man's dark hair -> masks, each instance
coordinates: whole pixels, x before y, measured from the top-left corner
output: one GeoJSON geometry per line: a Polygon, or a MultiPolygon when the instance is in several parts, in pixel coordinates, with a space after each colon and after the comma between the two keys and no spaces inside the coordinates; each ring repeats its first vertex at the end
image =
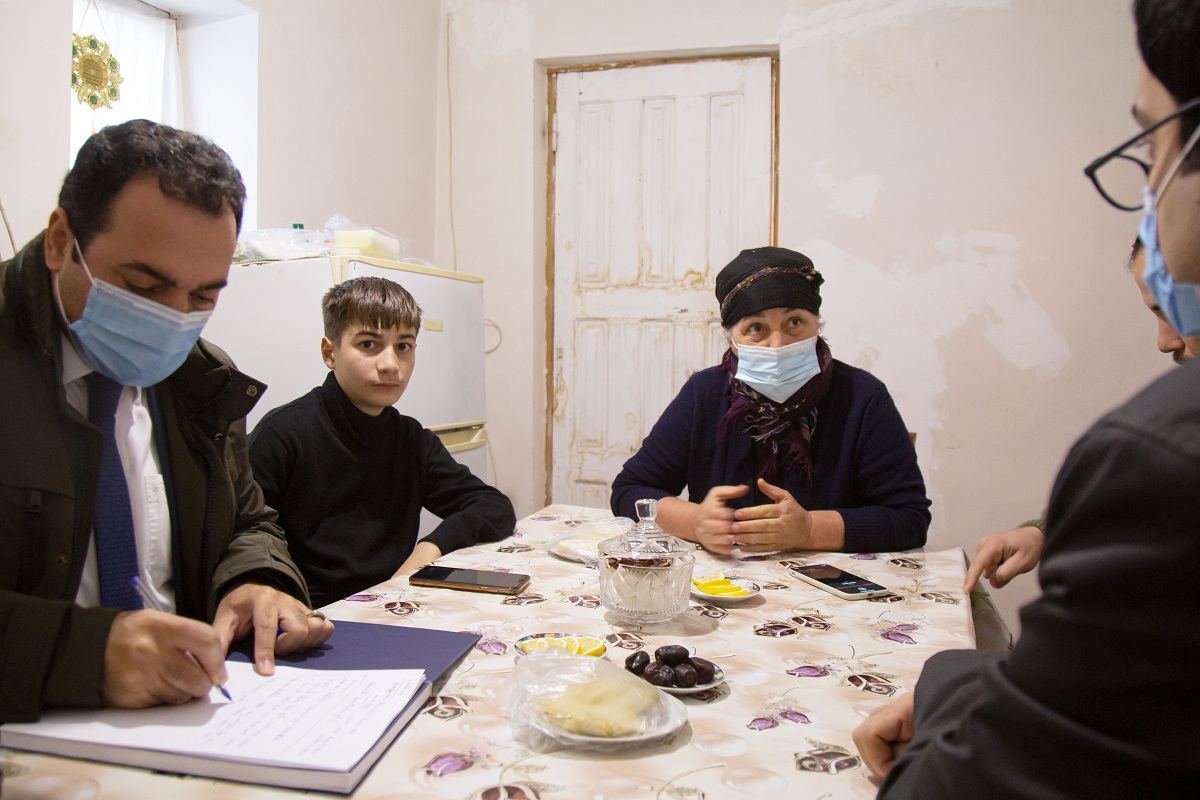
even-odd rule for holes
{"type": "Polygon", "coordinates": [[[65,178],[57,202],[66,213],[70,227],[83,249],[96,234],[107,230],[112,201],[129,180],[140,175],[156,175],[162,193],[215,216],[231,210],[240,233],[246,190],[239,172],[223,150],[207,138],[143,119],[139,119],[103,128],[88,139],[79,150],[74,165],[65,178]]]}
{"type": "MultiPolygon", "coordinates": [[[[1200,17],[1200,3],[1195,0],[1134,0],[1134,10],[1138,45],[1142,59],[1148,69],[1178,103],[1184,103],[1200,96],[1200,17]]],[[[1184,144],[1200,122],[1200,108],[1185,114],[1180,121],[1180,145],[1184,144]]],[[[1194,147],[1185,160],[1183,170],[1190,171],[1200,168],[1200,148],[1194,147]]]]}
{"type": "Polygon", "coordinates": [[[1134,262],[1143,248],[1143,245],[1140,236],[1134,238],[1127,262],[1127,269],[1133,270],[1132,269],[1134,262]]]}

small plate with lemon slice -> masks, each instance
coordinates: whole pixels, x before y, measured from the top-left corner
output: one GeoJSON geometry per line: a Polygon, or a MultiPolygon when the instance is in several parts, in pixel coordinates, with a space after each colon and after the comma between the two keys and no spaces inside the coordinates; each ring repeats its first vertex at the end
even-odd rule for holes
{"type": "Polygon", "coordinates": [[[606,645],[602,639],[591,635],[561,632],[532,633],[515,641],[514,648],[518,655],[527,655],[545,649],[554,649],[573,655],[603,657],[606,652],[606,645]]]}
{"type": "Polygon", "coordinates": [[[728,576],[719,573],[692,578],[691,595],[700,600],[722,604],[740,603],[759,595],[762,588],[755,582],[735,576],[728,576]]]}

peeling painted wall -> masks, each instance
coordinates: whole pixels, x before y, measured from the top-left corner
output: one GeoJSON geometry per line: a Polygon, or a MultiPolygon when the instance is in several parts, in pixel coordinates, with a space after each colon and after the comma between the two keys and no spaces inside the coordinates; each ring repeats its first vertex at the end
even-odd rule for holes
{"type": "MultiPolygon", "coordinates": [[[[1154,348],[1154,327],[1122,265],[1138,221],[1109,210],[1081,173],[1082,165],[1133,130],[1127,113],[1137,68],[1132,26],[1126,0],[763,0],[735,5],[713,0],[641,2],[446,0],[453,80],[455,228],[459,267],[488,277],[488,311],[505,332],[504,346],[488,360],[489,412],[498,481],[525,514],[539,506],[544,476],[544,427],[545,87],[539,63],[567,63],[778,48],[780,55],[780,243],[809,253],[825,273],[825,328],[836,356],[870,370],[887,383],[913,432],[934,505],[931,545],[973,547],[978,537],[1039,514],[1066,449],[1090,422],[1170,365],[1154,348]]],[[[1029,575],[998,594],[998,603],[1014,624],[1016,607],[1036,591],[1029,575]]],[[[438,182],[438,260],[447,261],[451,251],[447,188],[438,182]]],[[[438,142],[439,175],[445,175],[447,144],[443,127],[438,142]]],[[[445,123],[445,86],[439,91],[439,114],[445,123]]]]}

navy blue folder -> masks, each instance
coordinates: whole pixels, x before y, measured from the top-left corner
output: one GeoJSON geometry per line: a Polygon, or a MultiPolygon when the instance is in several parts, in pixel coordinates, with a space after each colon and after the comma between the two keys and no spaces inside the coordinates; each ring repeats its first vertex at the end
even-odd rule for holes
{"type": "MultiPolygon", "coordinates": [[[[335,631],[329,640],[320,647],[297,653],[276,656],[276,664],[306,668],[352,670],[378,669],[424,669],[426,681],[432,682],[435,694],[450,673],[481,638],[478,634],[411,627],[334,620],[335,631]]],[[[248,636],[230,649],[228,660],[252,662],[252,638],[248,636]]]]}

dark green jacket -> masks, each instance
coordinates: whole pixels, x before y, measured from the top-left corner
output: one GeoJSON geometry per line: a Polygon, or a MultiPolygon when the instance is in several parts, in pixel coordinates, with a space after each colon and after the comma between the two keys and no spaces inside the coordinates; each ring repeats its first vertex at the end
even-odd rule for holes
{"type": "MultiPolygon", "coordinates": [[[[66,402],[61,380],[61,325],[39,236],[9,261],[0,263],[0,722],[33,720],[46,707],[95,707],[100,705],[105,645],[116,611],[74,605],[91,534],[101,438],[99,432],[66,402]]],[[[178,613],[209,622],[223,593],[251,579],[273,585],[307,602],[307,588],[288,552],[275,512],[265,505],[246,458],[244,418],[265,387],[236,370],[223,352],[201,339],[178,370],[154,389],[159,412],[155,427],[160,459],[169,478],[174,582],[178,613]]]]}

